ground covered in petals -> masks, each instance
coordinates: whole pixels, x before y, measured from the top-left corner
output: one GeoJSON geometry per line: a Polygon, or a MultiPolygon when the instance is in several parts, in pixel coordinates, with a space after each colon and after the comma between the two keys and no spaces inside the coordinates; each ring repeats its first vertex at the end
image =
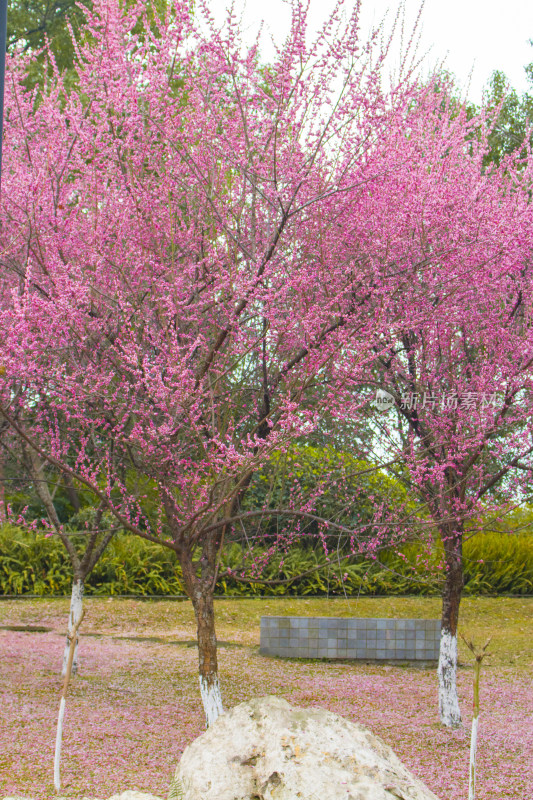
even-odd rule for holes
{"type": "MultiPolygon", "coordinates": [[[[81,667],[70,687],[66,713],[62,761],[63,796],[107,796],[130,788],[165,796],[178,759],[185,746],[202,732],[203,722],[197,683],[197,662],[192,611],[188,603],[89,598],[80,647],[81,667]]],[[[460,647],[459,688],[465,727],[453,732],[437,723],[435,669],[355,663],[334,663],[273,659],[258,655],[260,614],[297,614],[330,616],[438,617],[439,599],[367,598],[358,600],[222,600],[217,602],[221,678],[227,707],[255,696],[274,693],[300,705],[320,705],[367,726],[394,748],[401,760],[443,800],[462,800],[467,794],[467,774],[472,694],[472,670],[466,647],[460,647]]],[[[53,797],[52,762],[61,679],[59,673],[68,603],[65,599],[21,600],[0,602],[0,795],[17,794],[44,800],[53,797]]],[[[483,663],[476,800],[523,800],[533,796],[533,696],[531,674],[533,655],[531,639],[533,600],[466,598],[462,606],[462,630],[480,642],[493,635],[493,655],[483,663]]]]}

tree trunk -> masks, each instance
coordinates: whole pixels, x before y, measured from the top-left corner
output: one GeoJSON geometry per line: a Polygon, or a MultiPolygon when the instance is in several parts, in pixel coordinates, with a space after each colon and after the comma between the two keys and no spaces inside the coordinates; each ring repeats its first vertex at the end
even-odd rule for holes
{"type": "Polygon", "coordinates": [[[457,662],[457,628],[460,602],[463,586],[462,543],[462,532],[448,531],[443,536],[446,565],[446,577],[443,595],[440,648],[438,669],[439,689],[439,713],[441,723],[449,727],[458,727],[461,723],[461,715],[458,698],[456,682],[457,662]]]}
{"type": "Polygon", "coordinates": [[[217,646],[215,629],[213,591],[210,586],[195,587],[192,599],[197,623],[197,633],[199,660],[199,676],[200,690],[206,718],[206,727],[212,725],[223,711],[223,707],[218,675],[217,652],[217,646]]]}
{"type": "Polygon", "coordinates": [[[83,610],[72,630],[72,636],[70,640],[69,650],[62,692],[60,702],[56,734],[54,761],[54,785],[57,793],[61,789],[60,772],[60,766],[64,717],[66,705],[66,697],[72,670],[75,647],[77,647],[77,634],[84,615],[83,610]]]}
{"type": "MultiPolygon", "coordinates": [[[[75,576],[73,581],[72,588],[69,619],[68,622],[68,634],[63,655],[62,668],[61,673],[63,677],[66,675],[67,665],[69,655],[70,639],[77,623],[81,619],[83,608],[84,582],[81,578],[75,576]]],[[[72,667],[72,673],[75,674],[78,670],[78,637],[76,632],[76,639],[72,667]]]]}
{"type": "MultiPolygon", "coordinates": [[[[224,711],[223,706],[218,675],[217,648],[214,608],[214,591],[216,582],[218,554],[221,542],[219,532],[213,532],[210,536],[206,536],[202,542],[201,558],[197,561],[193,561],[191,545],[175,532],[176,554],[181,567],[186,591],[193,605],[197,626],[197,638],[199,661],[199,681],[207,728],[211,726],[224,711]]],[[[170,493],[164,492],[162,496],[168,520],[172,520],[174,508],[170,493]]]]}
{"type": "Polygon", "coordinates": [[[0,454],[0,527],[6,523],[7,517],[7,511],[5,498],[4,475],[4,469],[3,456],[4,455],[0,454]]]}

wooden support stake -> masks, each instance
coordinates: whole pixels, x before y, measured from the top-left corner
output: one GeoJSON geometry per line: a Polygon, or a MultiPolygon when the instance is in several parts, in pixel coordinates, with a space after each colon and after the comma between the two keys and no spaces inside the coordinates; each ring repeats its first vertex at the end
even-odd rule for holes
{"type": "Polygon", "coordinates": [[[475,647],[472,641],[468,641],[463,635],[462,638],[475,657],[474,670],[474,686],[473,709],[473,714],[470,751],[469,774],[469,785],[468,800],[475,800],[476,757],[479,710],[479,689],[481,664],[485,655],[490,655],[486,650],[491,640],[491,636],[480,651],[476,651],[475,647]]]}

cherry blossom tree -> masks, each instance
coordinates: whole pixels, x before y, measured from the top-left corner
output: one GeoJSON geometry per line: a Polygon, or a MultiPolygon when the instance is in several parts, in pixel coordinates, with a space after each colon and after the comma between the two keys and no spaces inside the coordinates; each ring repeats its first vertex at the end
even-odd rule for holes
{"type": "MultiPolygon", "coordinates": [[[[40,458],[34,450],[26,445],[25,450],[25,457],[36,493],[44,508],[47,516],[47,524],[54,535],[59,537],[67,553],[72,570],[72,587],[66,639],[62,660],[61,675],[66,676],[71,640],[73,636],[79,629],[83,613],[83,602],[86,581],[118,529],[111,522],[110,516],[106,509],[106,503],[101,500],[96,508],[86,506],[82,509],[76,488],[67,473],[49,474],[47,459],[40,458]],[[67,488],[72,498],[76,512],[68,526],[61,522],[50,486],[50,481],[55,479],[56,485],[64,476],[67,480],[67,488]]],[[[72,674],[78,673],[78,637],[77,632],[71,667],[72,674]]]]}
{"type": "MultiPolygon", "coordinates": [[[[479,529],[478,519],[488,515],[497,518],[528,495],[523,478],[529,479],[533,469],[532,413],[531,390],[533,347],[529,325],[515,319],[523,302],[528,305],[531,292],[529,266],[523,264],[523,275],[515,274],[499,281],[490,278],[489,294],[482,297],[479,283],[472,288],[480,293],[464,300],[463,319],[436,322],[433,330],[408,326],[398,338],[389,338],[389,356],[381,356],[382,384],[395,399],[398,412],[396,435],[410,475],[412,485],[425,505],[439,532],[443,546],[446,569],[443,593],[441,643],[439,666],[439,703],[441,719],[446,725],[458,725],[461,719],[455,682],[457,659],[457,628],[463,581],[462,545],[465,539],[479,529]]],[[[391,444],[396,438],[386,423],[383,430],[391,444]]],[[[525,256],[517,254],[517,264],[525,256]]]]}
{"type": "MultiPolygon", "coordinates": [[[[477,223],[471,191],[456,182],[462,171],[473,177],[477,162],[464,145],[468,124],[459,115],[451,125],[450,155],[435,133],[446,116],[432,86],[419,86],[406,67],[391,88],[382,86],[385,52],[358,37],[358,8],[345,20],[339,4],[313,44],[306,42],[306,12],[294,2],[291,31],[270,65],[261,64],[258,47],[243,48],[234,16],[218,31],[204,6],[193,18],[187,2],[177,2],[141,35],[132,30],[146,12],[143,2],[123,13],[115,0],[97,1],[88,16],[86,44],[77,48],[77,89],[69,92],[57,70],[40,94],[23,90],[21,66],[11,58],[6,105],[6,175],[0,244],[2,267],[0,335],[2,347],[1,415],[36,456],[91,492],[123,528],[175,551],[197,619],[200,685],[208,726],[222,710],[217,661],[213,593],[224,543],[255,471],[315,429],[324,413],[357,425],[363,401],[354,400],[353,387],[369,379],[377,359],[406,324],[424,331],[441,306],[453,327],[454,298],[472,282],[473,268],[462,268],[477,223]],[[441,239],[431,244],[423,240],[426,212],[441,239]],[[450,212],[446,201],[448,183],[460,193],[450,212]],[[415,248],[413,230],[422,232],[415,248]]],[[[479,209],[487,207],[502,189],[497,179],[479,209]]],[[[482,274],[481,254],[474,248],[475,278],[482,274]]],[[[294,516],[310,510],[275,509],[294,516]]]]}
{"type": "Polygon", "coordinates": [[[444,549],[445,574],[439,668],[439,704],[441,721],[448,726],[460,725],[461,717],[456,688],[457,629],[463,580],[462,542],[480,528],[479,518],[498,517],[527,497],[533,462],[533,400],[532,385],[533,341],[531,324],[532,254],[531,158],[508,157],[498,168],[483,170],[490,129],[485,126],[483,135],[464,143],[469,128],[465,108],[449,115],[444,104],[438,114],[428,106],[411,115],[411,130],[403,139],[396,135],[387,148],[409,163],[409,176],[403,185],[387,179],[380,186],[381,204],[371,227],[354,225],[351,235],[355,248],[369,254],[373,243],[376,268],[381,271],[394,260],[398,268],[409,274],[413,293],[423,286],[428,312],[422,325],[415,323],[406,304],[402,322],[375,336],[375,385],[389,394],[388,413],[372,411],[378,450],[403,465],[402,476],[419,499],[431,526],[437,529],[444,549]],[[419,136],[410,135],[417,125],[419,136]]]}
{"type": "MultiPolygon", "coordinates": [[[[64,547],[72,570],[72,588],[66,640],[62,660],[61,673],[65,677],[72,633],[77,623],[81,620],[86,580],[97,564],[117,530],[114,519],[106,509],[106,504],[99,500],[96,507],[87,502],[87,493],[80,492],[68,474],[56,469],[51,469],[47,460],[42,458],[4,423],[0,428],[1,464],[5,464],[8,475],[0,475],[0,483],[8,482],[7,498],[13,497],[12,483],[24,488],[22,495],[27,509],[22,510],[19,503],[5,502],[6,513],[4,521],[12,521],[14,532],[21,526],[33,533],[44,532],[46,536],[57,536],[64,547]]],[[[72,666],[73,675],[78,672],[78,637],[76,637],[72,666]]],[[[33,421],[31,417],[25,417],[24,428],[31,428],[33,421]]]]}
{"type": "Polygon", "coordinates": [[[373,42],[361,47],[357,35],[358,10],[345,22],[338,7],[312,48],[305,44],[305,12],[295,3],[290,35],[271,66],[260,65],[257,48],[243,49],[233,16],[219,33],[205,11],[203,27],[191,17],[188,3],[177,3],[160,22],[157,40],[146,23],[142,37],[131,32],[145,5],[123,14],[117,2],[98,2],[89,16],[85,47],[78,51],[78,90],[69,93],[58,71],[40,96],[22,90],[22,68],[11,59],[6,124],[6,188],[2,214],[3,306],[1,333],[4,349],[3,416],[35,454],[92,492],[124,528],[175,550],[197,618],[201,691],[209,725],[222,710],[216,654],[213,597],[220,553],[234,508],[258,466],[315,426],[321,410],[306,391],[348,336],[363,368],[370,321],[364,309],[371,289],[365,265],[349,259],[338,233],[345,203],[373,179],[364,162],[393,116],[403,113],[413,89],[407,83],[385,97],[380,84],[382,57],[372,62],[373,42]],[[159,495],[158,512],[152,515],[143,501],[154,489],[159,495]],[[36,421],[29,430],[23,422],[29,411],[36,421]]]}

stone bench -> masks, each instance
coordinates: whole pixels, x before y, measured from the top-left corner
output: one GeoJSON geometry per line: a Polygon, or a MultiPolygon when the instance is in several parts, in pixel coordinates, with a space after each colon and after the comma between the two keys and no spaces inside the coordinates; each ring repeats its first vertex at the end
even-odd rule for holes
{"type": "Polygon", "coordinates": [[[277,616],[262,616],[260,627],[260,654],[294,658],[358,659],[384,661],[438,661],[441,620],[319,617],[314,618],[277,616]]]}

